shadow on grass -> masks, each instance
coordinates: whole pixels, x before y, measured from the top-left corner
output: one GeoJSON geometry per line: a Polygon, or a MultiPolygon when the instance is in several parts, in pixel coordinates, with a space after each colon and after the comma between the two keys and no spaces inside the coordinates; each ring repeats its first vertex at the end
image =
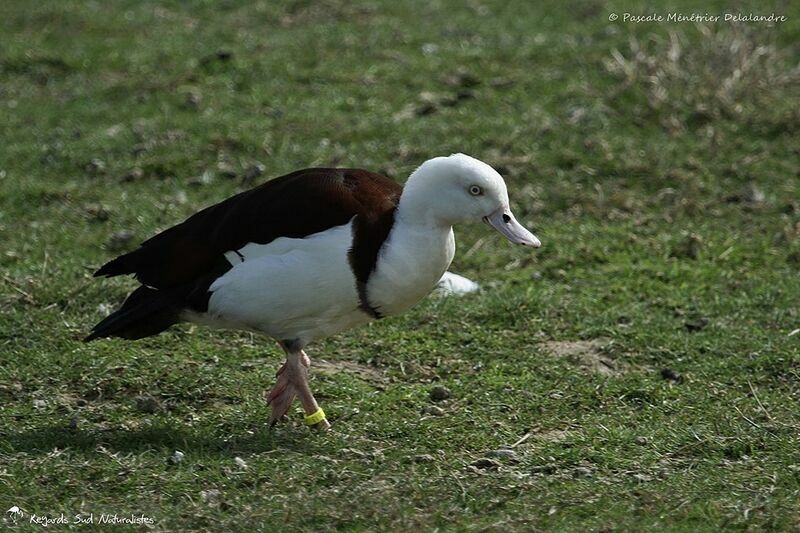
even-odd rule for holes
{"type": "Polygon", "coordinates": [[[320,440],[311,438],[308,429],[289,426],[271,428],[265,427],[248,433],[225,436],[215,433],[160,424],[143,429],[132,429],[118,428],[98,430],[73,429],[55,425],[18,432],[7,432],[0,435],[0,452],[49,455],[54,449],[94,453],[102,448],[111,452],[137,453],[152,451],[168,454],[175,450],[194,453],[227,456],[246,453],[255,454],[278,450],[295,451],[304,453],[313,452],[320,440]]]}

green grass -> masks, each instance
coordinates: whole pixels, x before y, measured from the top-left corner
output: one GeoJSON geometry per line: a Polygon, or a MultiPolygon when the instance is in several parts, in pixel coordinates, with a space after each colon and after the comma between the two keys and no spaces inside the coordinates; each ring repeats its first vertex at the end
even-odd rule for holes
{"type": "Polygon", "coordinates": [[[800,334],[789,335],[800,326],[800,111],[800,8],[787,2],[748,2],[738,11],[787,15],[782,24],[609,23],[608,13],[726,12],[725,2],[670,2],[666,8],[619,2],[417,2],[131,2],[10,2],[0,8],[0,505],[51,517],[107,513],[147,515],[159,530],[376,530],[601,530],[794,530],[800,527],[800,334]],[[290,422],[269,430],[263,396],[281,359],[276,345],[247,334],[184,326],[143,342],[79,342],[89,329],[136,284],[129,280],[92,281],[91,271],[122,250],[109,249],[113,233],[131,229],[137,242],[248,185],[243,177],[253,165],[264,165],[257,181],[312,165],[363,166],[403,180],[423,159],[456,151],[469,152],[505,174],[516,213],[544,242],[536,252],[513,247],[481,225],[456,229],[459,247],[452,269],[482,283],[482,293],[459,299],[430,299],[409,313],[311,345],[310,356],[330,363],[314,374],[312,386],[335,425],[327,435],[307,431],[296,411],[290,422]],[[428,414],[430,389],[439,383],[452,390],[440,416],[428,414]],[[517,442],[514,458],[495,457],[486,469],[471,464],[517,442]],[[177,449],[186,455],[178,465],[168,460],[177,449]]]}

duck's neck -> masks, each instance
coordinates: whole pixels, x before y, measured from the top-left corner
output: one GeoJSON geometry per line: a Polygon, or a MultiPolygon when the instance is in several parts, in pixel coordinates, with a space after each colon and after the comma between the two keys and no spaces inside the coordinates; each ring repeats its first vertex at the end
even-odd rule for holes
{"type": "Polygon", "coordinates": [[[426,202],[416,202],[414,196],[408,196],[404,194],[401,198],[395,214],[395,222],[388,238],[401,250],[421,266],[429,269],[431,273],[441,270],[440,275],[449,265],[454,253],[454,242],[452,225],[435,216],[430,209],[426,209],[422,207],[426,202]]]}
{"type": "Polygon", "coordinates": [[[419,227],[446,233],[452,230],[452,224],[445,221],[438,214],[436,210],[431,208],[431,195],[429,191],[414,179],[419,169],[408,180],[401,195],[395,215],[396,222],[411,227],[419,227]]]}
{"type": "Polygon", "coordinates": [[[411,228],[425,229],[431,231],[445,232],[451,230],[452,226],[443,222],[438,219],[427,209],[421,209],[409,202],[404,202],[402,197],[395,213],[395,224],[411,228]]]}
{"type": "Polygon", "coordinates": [[[413,210],[405,209],[401,200],[394,223],[368,283],[367,290],[369,301],[382,315],[393,315],[404,311],[417,303],[433,289],[449,266],[455,251],[455,242],[451,226],[439,223],[424,213],[417,213],[413,210]]]}

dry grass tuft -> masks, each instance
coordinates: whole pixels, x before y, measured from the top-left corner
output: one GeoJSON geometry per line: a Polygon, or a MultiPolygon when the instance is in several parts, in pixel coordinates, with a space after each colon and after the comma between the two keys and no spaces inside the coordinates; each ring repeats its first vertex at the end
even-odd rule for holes
{"type": "MultiPolygon", "coordinates": [[[[699,39],[684,32],[672,31],[666,36],[653,34],[642,40],[632,37],[627,51],[614,49],[605,62],[606,70],[620,80],[621,84],[610,100],[630,91],[643,98],[647,111],[658,116],[662,125],[671,131],[681,131],[723,119],[741,118],[764,111],[773,101],[785,98],[786,91],[800,89],[800,66],[791,63],[792,52],[769,41],[769,37],[750,27],[736,25],[719,28],[698,24],[699,39]]],[[[799,117],[794,112],[792,123],[797,126],[799,117]]]]}

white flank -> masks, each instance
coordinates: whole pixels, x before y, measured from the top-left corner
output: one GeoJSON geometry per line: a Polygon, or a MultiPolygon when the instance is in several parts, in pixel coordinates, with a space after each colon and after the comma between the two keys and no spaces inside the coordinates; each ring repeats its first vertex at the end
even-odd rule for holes
{"type": "Polygon", "coordinates": [[[187,314],[187,319],[221,327],[233,327],[265,333],[277,339],[298,339],[305,343],[366,322],[370,318],[360,309],[354,279],[346,254],[352,242],[351,222],[302,238],[279,238],[265,245],[250,243],[236,252],[229,252],[225,255],[234,267],[211,284],[208,313],[202,314],[187,314]]]}

